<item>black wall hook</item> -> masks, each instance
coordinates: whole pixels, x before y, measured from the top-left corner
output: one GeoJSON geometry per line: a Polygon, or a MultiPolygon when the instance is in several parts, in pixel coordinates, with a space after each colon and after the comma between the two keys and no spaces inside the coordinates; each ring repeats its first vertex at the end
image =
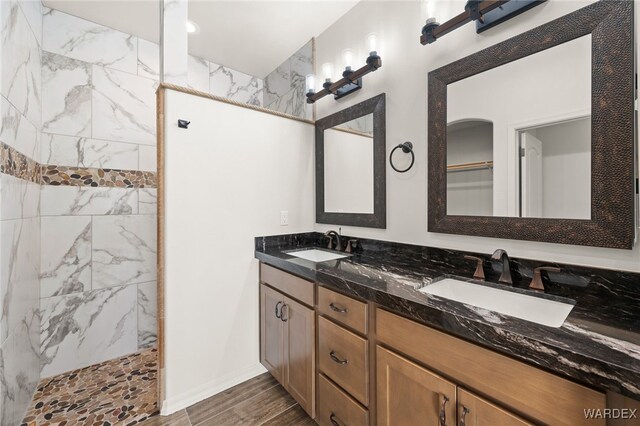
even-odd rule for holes
{"type": "Polygon", "coordinates": [[[188,129],[189,123],[190,125],[190,121],[179,119],[178,122],[178,127],[181,128],[188,129]]]}

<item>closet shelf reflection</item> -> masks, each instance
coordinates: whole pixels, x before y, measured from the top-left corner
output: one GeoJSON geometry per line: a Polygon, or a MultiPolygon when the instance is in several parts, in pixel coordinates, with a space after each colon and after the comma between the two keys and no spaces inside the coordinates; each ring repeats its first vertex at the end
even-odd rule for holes
{"type": "Polygon", "coordinates": [[[473,162],[456,164],[448,165],[447,168],[447,172],[469,171],[474,170],[479,170],[486,169],[493,170],[493,161],[482,161],[478,162],[473,162]]]}

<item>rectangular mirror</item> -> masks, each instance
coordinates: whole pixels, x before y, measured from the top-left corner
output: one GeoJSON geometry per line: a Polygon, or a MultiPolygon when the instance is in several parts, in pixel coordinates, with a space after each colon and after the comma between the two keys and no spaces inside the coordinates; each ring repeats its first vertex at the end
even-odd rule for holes
{"type": "Polygon", "coordinates": [[[385,164],[386,143],[385,138],[385,95],[382,94],[334,114],[316,121],[316,222],[323,223],[381,228],[386,227],[385,164]]]}
{"type": "Polygon", "coordinates": [[[635,91],[633,1],[600,1],[429,73],[428,138],[428,231],[434,232],[628,249],[632,248],[635,238],[635,91]]]}
{"type": "Polygon", "coordinates": [[[447,86],[447,215],[454,215],[591,219],[591,33],[548,49],[455,82],[447,86]]]}
{"type": "Polygon", "coordinates": [[[373,158],[374,148],[373,125],[373,114],[368,114],[364,116],[325,130],[324,135],[324,168],[325,212],[374,214],[374,183],[373,158]]]}

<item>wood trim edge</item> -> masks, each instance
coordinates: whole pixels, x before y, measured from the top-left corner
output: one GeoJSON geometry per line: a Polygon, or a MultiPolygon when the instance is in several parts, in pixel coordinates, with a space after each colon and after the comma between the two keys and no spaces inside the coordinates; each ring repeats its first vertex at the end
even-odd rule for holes
{"type": "Polygon", "coordinates": [[[201,91],[169,83],[160,83],[158,87],[157,92],[165,90],[171,90],[195,96],[197,96],[224,103],[244,108],[277,116],[309,124],[314,124],[316,123],[312,120],[305,119],[263,107],[240,102],[220,96],[201,91]]]}

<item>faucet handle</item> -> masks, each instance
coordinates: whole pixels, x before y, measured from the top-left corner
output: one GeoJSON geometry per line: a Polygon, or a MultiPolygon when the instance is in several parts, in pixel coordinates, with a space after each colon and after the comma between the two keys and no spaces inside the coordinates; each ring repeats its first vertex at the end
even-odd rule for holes
{"type": "Polygon", "coordinates": [[[464,254],[464,258],[468,260],[473,260],[477,262],[476,264],[476,268],[473,275],[473,278],[476,279],[484,280],[485,276],[483,267],[484,261],[483,259],[475,256],[465,255],[464,254]]]}
{"type": "Polygon", "coordinates": [[[555,272],[559,272],[562,270],[558,267],[546,266],[541,266],[543,267],[538,267],[534,269],[533,277],[531,282],[529,286],[530,289],[536,289],[534,290],[544,291],[545,289],[542,279],[541,273],[542,271],[555,272]]]}
{"type": "Polygon", "coordinates": [[[325,235],[324,237],[328,240],[327,247],[329,249],[333,249],[333,239],[332,235],[325,235]]]}
{"type": "Polygon", "coordinates": [[[345,252],[349,253],[354,252],[356,251],[358,243],[358,240],[356,239],[349,239],[346,247],[345,252]]]}

